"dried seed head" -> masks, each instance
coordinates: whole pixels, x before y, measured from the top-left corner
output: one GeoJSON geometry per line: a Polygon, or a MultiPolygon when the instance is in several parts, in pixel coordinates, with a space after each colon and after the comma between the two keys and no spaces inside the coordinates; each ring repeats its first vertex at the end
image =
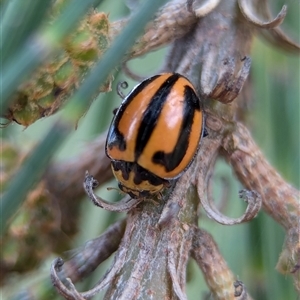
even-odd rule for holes
{"type": "MultiPolygon", "coordinates": [[[[94,12],[88,15],[80,24],[76,30],[68,37],[64,43],[64,49],[53,58],[51,62],[47,62],[35,72],[31,78],[20,86],[14,96],[10,106],[4,117],[27,127],[40,118],[54,114],[64,103],[67,98],[77,89],[84,77],[87,71],[101,56],[110,44],[109,33],[110,26],[107,14],[94,12]]],[[[111,90],[111,78],[109,78],[105,84],[100,87],[99,92],[107,92],[111,90]]],[[[57,4],[65,5],[65,1],[57,1],[57,4]]],[[[58,10],[55,14],[59,14],[58,10]]]]}

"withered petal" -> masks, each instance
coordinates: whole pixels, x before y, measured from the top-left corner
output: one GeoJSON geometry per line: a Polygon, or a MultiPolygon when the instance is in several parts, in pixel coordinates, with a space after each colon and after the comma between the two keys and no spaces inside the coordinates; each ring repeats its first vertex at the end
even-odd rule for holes
{"type": "Polygon", "coordinates": [[[265,30],[260,30],[259,32],[267,41],[280,48],[293,54],[300,54],[300,44],[296,42],[285,34],[280,28],[273,28],[275,29],[265,30]]]}
{"type": "Polygon", "coordinates": [[[253,6],[253,1],[245,0],[238,0],[238,4],[241,12],[246,19],[248,21],[252,24],[260,28],[274,28],[280,25],[283,21],[286,15],[287,10],[287,6],[285,5],[284,4],[281,10],[276,17],[272,19],[272,18],[265,2],[266,1],[262,1],[264,5],[259,7],[261,12],[262,9],[262,14],[269,19],[271,20],[269,21],[264,21],[259,18],[258,9],[259,8],[254,5],[253,6]]]}
{"type": "MultiPolygon", "coordinates": [[[[208,14],[215,9],[218,4],[219,4],[221,0],[207,0],[202,3],[199,5],[199,1],[195,0],[188,0],[187,3],[187,9],[191,12],[192,12],[199,18],[204,16],[208,14]],[[198,3],[199,6],[197,6],[198,3]]],[[[202,0],[201,2],[203,2],[202,0]]]]}

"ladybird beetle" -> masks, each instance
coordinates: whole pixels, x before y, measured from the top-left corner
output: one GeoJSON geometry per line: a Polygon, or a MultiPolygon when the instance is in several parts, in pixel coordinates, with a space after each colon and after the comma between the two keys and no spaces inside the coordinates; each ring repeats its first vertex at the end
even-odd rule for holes
{"type": "Polygon", "coordinates": [[[187,78],[177,73],[165,73],[148,78],[135,87],[124,99],[117,110],[111,123],[106,142],[106,154],[111,160],[112,171],[119,183],[119,188],[133,198],[146,197],[160,192],[165,187],[170,185],[170,180],[178,178],[190,165],[197,151],[200,140],[203,134],[203,116],[199,99],[193,86],[187,78]]]}

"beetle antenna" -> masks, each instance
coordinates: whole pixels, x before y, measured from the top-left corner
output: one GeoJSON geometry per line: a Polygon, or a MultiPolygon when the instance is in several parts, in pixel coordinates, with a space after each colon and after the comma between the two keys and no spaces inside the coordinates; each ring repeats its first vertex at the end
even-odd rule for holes
{"type": "Polygon", "coordinates": [[[115,190],[119,192],[119,194],[123,195],[127,194],[125,193],[118,188],[112,187],[108,187],[106,188],[108,191],[115,190]]]}
{"type": "Polygon", "coordinates": [[[123,99],[126,97],[123,93],[121,89],[125,89],[128,88],[128,83],[125,81],[121,82],[120,81],[117,85],[117,92],[119,96],[123,99]]]}

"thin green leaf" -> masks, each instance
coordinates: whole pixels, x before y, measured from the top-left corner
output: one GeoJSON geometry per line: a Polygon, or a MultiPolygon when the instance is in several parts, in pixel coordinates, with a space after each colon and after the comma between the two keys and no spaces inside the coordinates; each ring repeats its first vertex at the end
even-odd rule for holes
{"type": "Polygon", "coordinates": [[[1,58],[3,63],[7,63],[8,58],[13,56],[17,50],[22,48],[24,42],[30,37],[32,33],[41,23],[45,18],[46,13],[52,3],[52,0],[46,0],[42,1],[30,0],[25,1],[23,0],[11,0],[8,4],[5,12],[2,19],[0,27],[2,32],[2,38],[0,41],[0,47],[2,54],[1,58]]]}

